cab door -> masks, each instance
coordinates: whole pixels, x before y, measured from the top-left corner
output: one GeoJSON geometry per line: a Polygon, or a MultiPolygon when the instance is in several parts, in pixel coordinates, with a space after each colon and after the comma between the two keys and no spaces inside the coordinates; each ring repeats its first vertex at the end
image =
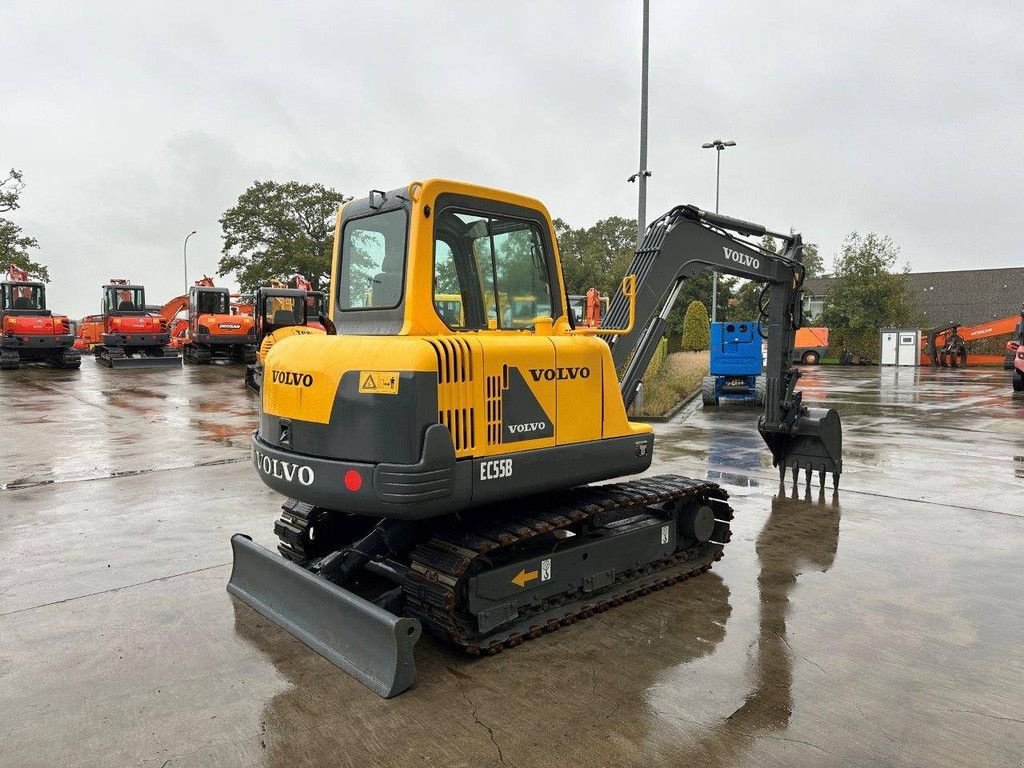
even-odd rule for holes
{"type": "Polygon", "coordinates": [[[550,336],[537,335],[533,324],[537,316],[552,316],[550,259],[537,220],[508,213],[487,212],[487,201],[457,200],[448,205],[438,204],[434,235],[434,308],[439,317],[455,334],[471,333],[480,350],[484,367],[483,400],[488,454],[515,452],[555,446],[556,442],[557,375],[554,345],[550,336]],[[460,312],[449,311],[454,297],[458,297],[460,312]]]}

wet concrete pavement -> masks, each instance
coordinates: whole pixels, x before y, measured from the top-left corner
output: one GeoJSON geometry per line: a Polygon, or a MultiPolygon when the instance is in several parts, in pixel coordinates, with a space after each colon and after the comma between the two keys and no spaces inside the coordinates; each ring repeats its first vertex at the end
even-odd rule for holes
{"type": "Polygon", "coordinates": [[[260,483],[247,462],[246,434],[255,421],[255,402],[243,389],[241,366],[111,372],[86,361],[80,372],[31,369],[0,376],[0,713],[0,766],[398,766],[697,765],[1020,766],[1024,757],[1024,399],[1013,396],[1003,371],[812,370],[804,377],[806,396],[840,408],[845,424],[845,471],[839,495],[780,486],[755,429],[756,413],[742,406],[692,410],[683,421],[659,426],[654,469],[717,479],[729,490],[736,513],[733,541],[713,573],[659,592],[495,657],[467,660],[425,638],[418,646],[418,685],[395,700],[380,699],[226,593],[232,532],[244,530],[269,547],[278,498],[260,483]]]}

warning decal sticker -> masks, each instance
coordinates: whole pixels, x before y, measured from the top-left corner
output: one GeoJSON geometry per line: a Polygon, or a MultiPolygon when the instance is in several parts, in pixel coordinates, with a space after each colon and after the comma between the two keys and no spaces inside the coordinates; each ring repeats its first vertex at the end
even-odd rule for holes
{"type": "Polygon", "coordinates": [[[398,395],[399,387],[399,373],[394,371],[360,371],[358,393],[398,395]]]}

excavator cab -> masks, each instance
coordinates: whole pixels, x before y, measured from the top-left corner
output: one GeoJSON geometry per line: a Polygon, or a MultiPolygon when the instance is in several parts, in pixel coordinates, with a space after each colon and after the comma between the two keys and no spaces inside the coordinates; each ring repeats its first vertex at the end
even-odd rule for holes
{"type": "Polygon", "coordinates": [[[256,290],[254,300],[255,339],[258,350],[257,359],[247,366],[245,378],[246,387],[255,392],[259,392],[262,386],[264,361],[270,349],[278,342],[292,335],[313,335],[326,333],[321,326],[310,326],[310,305],[308,292],[302,289],[271,287],[262,287],[256,290]]]}
{"type": "MultiPolygon", "coordinates": [[[[337,335],[296,335],[262,352],[259,428],[251,435],[252,462],[262,482],[288,498],[275,525],[280,558],[240,534],[233,536],[234,565],[228,590],[385,697],[403,692],[415,679],[412,648],[423,629],[471,654],[493,653],[712,567],[729,540],[732,515],[725,491],[712,483],[671,474],[590,485],[640,474],[652,464],[654,429],[626,417],[685,280],[711,268],[768,284],[760,321],[768,339],[765,410],[758,427],[780,471],[806,469],[837,480],[842,468],[839,413],[804,406],[791,360],[795,329],[799,327],[803,274],[800,237],[680,205],[651,224],[601,327],[575,327],[571,320],[552,220],[542,203],[529,197],[464,183],[435,179],[345,203],[336,217],[329,314],[337,335]],[[787,250],[780,257],[741,237],[782,238],[787,250]],[[364,589],[368,573],[377,589],[364,589]]],[[[261,326],[300,320],[295,305],[256,297],[261,326]]]]}
{"type": "Polygon", "coordinates": [[[0,285],[0,313],[33,313],[46,311],[45,288],[43,284],[38,282],[5,282],[0,285]]]}
{"type": "Polygon", "coordinates": [[[267,336],[284,327],[303,325],[307,323],[307,292],[299,289],[267,288],[259,288],[256,295],[257,312],[256,317],[257,341],[261,342],[267,336]]]}
{"type": "Polygon", "coordinates": [[[143,286],[124,283],[112,283],[103,287],[101,314],[106,315],[119,315],[146,314],[145,291],[143,286]]]}
{"type": "Polygon", "coordinates": [[[230,293],[227,288],[199,286],[193,286],[190,290],[191,295],[189,304],[190,309],[194,308],[194,312],[189,313],[197,316],[205,314],[214,315],[230,315],[230,293]]]}

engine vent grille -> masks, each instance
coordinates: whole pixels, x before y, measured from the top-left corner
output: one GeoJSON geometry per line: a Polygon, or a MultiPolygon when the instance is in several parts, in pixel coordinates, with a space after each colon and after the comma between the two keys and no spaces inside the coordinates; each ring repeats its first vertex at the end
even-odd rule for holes
{"type": "Polygon", "coordinates": [[[428,340],[434,349],[438,364],[438,384],[468,382],[473,382],[473,363],[471,349],[468,341],[455,337],[439,337],[428,340]]]}
{"type": "Polygon", "coordinates": [[[475,447],[476,436],[472,386],[474,379],[472,347],[468,341],[455,337],[436,337],[427,340],[433,349],[437,360],[438,400],[438,422],[445,425],[451,434],[457,456],[469,454],[475,447]]]}
{"type": "Polygon", "coordinates": [[[501,399],[502,377],[498,376],[487,376],[486,381],[486,403],[487,441],[488,445],[496,445],[501,443],[501,433],[502,403],[501,399]]]}

